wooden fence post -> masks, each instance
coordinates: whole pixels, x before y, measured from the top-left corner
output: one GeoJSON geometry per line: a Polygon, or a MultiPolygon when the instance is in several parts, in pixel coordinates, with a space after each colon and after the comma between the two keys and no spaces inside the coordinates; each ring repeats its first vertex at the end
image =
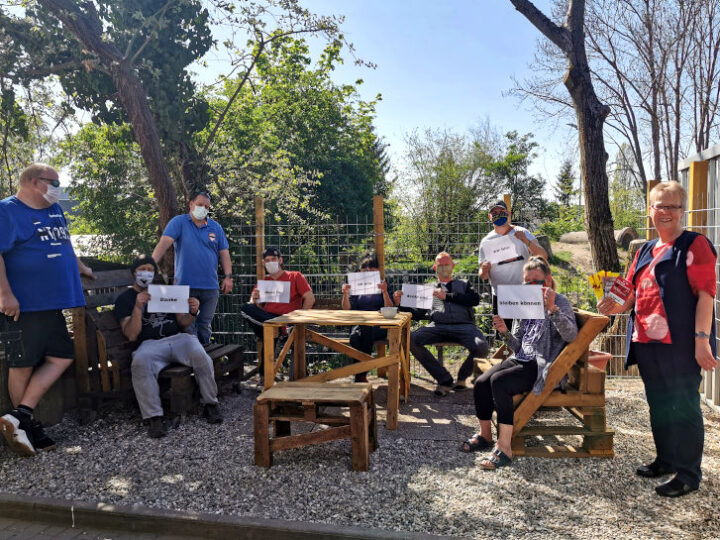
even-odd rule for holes
{"type": "Polygon", "coordinates": [[[265,228],[264,205],[264,200],[260,197],[255,197],[255,229],[256,251],[256,274],[257,280],[262,280],[265,276],[264,264],[263,263],[262,254],[265,248],[265,228]]]}
{"type": "Polygon", "coordinates": [[[687,223],[688,229],[692,230],[699,233],[706,233],[707,222],[708,182],[708,161],[696,161],[690,163],[688,186],[688,209],[689,213],[687,223]]]}
{"type": "Polygon", "coordinates": [[[511,194],[503,194],[503,199],[506,205],[507,205],[508,212],[512,217],[512,209],[511,194]]]}
{"type": "Polygon", "coordinates": [[[649,240],[653,239],[657,237],[657,232],[655,229],[649,214],[650,200],[650,192],[655,186],[661,182],[659,179],[647,180],[646,202],[647,214],[645,219],[646,233],[646,239],[649,240]]]}
{"type": "Polygon", "coordinates": [[[373,197],[374,240],[374,244],[375,254],[378,262],[381,279],[385,279],[384,240],[385,242],[384,227],[384,220],[383,197],[379,195],[373,197]]]}

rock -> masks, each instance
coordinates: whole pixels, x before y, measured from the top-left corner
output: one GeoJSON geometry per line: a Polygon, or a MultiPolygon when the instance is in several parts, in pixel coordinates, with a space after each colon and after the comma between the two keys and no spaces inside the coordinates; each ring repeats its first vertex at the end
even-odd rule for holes
{"type": "Polygon", "coordinates": [[[537,235],[536,238],[541,247],[543,247],[547,253],[548,259],[552,258],[552,251],[550,238],[546,235],[537,235]]]}
{"type": "Polygon", "coordinates": [[[637,239],[639,236],[635,228],[631,227],[626,227],[622,229],[614,231],[616,245],[624,249],[628,249],[631,241],[637,239]]]}
{"type": "Polygon", "coordinates": [[[648,240],[642,239],[634,239],[629,243],[628,250],[628,260],[627,258],[628,265],[632,263],[636,253],[648,240]]]}
{"type": "Polygon", "coordinates": [[[563,234],[560,238],[560,242],[575,244],[586,243],[588,242],[588,236],[586,231],[577,231],[563,234]]]}

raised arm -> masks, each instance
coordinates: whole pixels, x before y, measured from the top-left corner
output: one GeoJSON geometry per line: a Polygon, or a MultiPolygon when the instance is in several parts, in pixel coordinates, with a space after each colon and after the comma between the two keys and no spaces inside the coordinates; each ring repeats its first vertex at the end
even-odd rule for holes
{"type": "Polygon", "coordinates": [[[142,315],[143,309],[151,297],[147,291],[141,291],[136,297],[132,312],[130,316],[123,318],[120,322],[121,329],[124,335],[131,341],[135,341],[140,334],[142,327],[142,315]]]}

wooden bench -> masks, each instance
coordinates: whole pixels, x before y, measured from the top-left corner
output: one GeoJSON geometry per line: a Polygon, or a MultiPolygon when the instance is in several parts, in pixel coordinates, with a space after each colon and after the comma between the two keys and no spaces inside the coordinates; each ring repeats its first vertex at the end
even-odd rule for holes
{"type": "MultiPolygon", "coordinates": [[[[95,272],[96,280],[83,279],[86,302],[86,307],[73,309],[73,327],[76,357],[75,364],[75,376],[81,422],[85,423],[94,420],[101,401],[133,397],[130,369],[132,354],[138,344],[127,340],[111,310],[100,311],[100,307],[113,305],[116,299],[134,280],[129,269],[95,272]]],[[[206,351],[213,361],[215,377],[220,392],[226,382],[234,383],[237,392],[240,388],[239,383],[253,374],[244,375],[242,346],[234,344],[225,345],[213,343],[205,346],[206,351]]],[[[169,404],[169,411],[175,414],[184,414],[194,408],[192,394],[195,386],[192,381],[192,370],[188,367],[176,365],[161,371],[160,380],[170,387],[162,396],[169,404]]]]}
{"type": "Polygon", "coordinates": [[[255,465],[266,467],[272,466],[272,455],[276,451],[302,447],[340,439],[350,439],[352,447],[352,469],[358,471],[369,470],[369,453],[377,449],[377,426],[376,413],[371,383],[338,384],[298,382],[279,383],[259,395],[254,406],[254,427],[255,465]],[[325,429],[295,435],[291,435],[291,422],[308,422],[333,426],[325,429]],[[326,411],[328,407],[347,409],[350,415],[339,414],[335,411],[326,411]],[[270,424],[274,424],[274,437],[270,436],[270,424]]]}
{"type": "MultiPolygon", "coordinates": [[[[514,456],[549,457],[553,458],[580,457],[614,457],[613,445],[614,431],[608,428],[606,423],[605,372],[588,363],[589,344],[610,323],[607,317],[581,310],[575,310],[579,330],[576,339],[562,350],[549,369],[544,389],[538,396],[531,392],[514,396],[515,408],[513,426],[512,451],[514,456]],[[578,421],[574,424],[541,422],[536,425],[527,424],[541,408],[563,409],[578,421]],[[582,438],[582,445],[547,445],[543,439],[547,437],[561,438],[565,436],[578,436],[582,438]],[[558,386],[567,375],[567,383],[561,391],[558,386]]],[[[489,360],[478,362],[482,371],[508,357],[511,353],[504,344],[489,360]]]]}

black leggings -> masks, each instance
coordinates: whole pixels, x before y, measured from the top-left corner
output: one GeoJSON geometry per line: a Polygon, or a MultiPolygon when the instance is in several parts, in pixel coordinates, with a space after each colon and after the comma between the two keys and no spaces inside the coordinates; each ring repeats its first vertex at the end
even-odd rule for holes
{"type": "Polygon", "coordinates": [[[493,410],[497,411],[497,420],[499,424],[512,425],[514,412],[513,399],[514,395],[531,390],[537,377],[537,365],[536,361],[521,362],[511,356],[485,372],[474,383],[474,399],[477,417],[482,421],[491,419],[493,410]]]}

